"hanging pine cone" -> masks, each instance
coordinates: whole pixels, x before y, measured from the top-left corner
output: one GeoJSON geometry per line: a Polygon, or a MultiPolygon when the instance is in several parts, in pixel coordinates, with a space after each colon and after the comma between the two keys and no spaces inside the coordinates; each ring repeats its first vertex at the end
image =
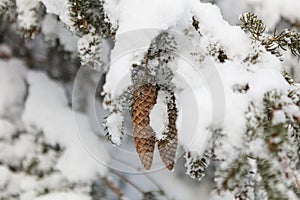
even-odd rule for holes
{"type": "Polygon", "coordinates": [[[171,98],[167,104],[168,108],[168,117],[169,119],[168,130],[166,134],[168,136],[162,140],[158,141],[158,147],[161,158],[165,165],[169,170],[173,169],[176,157],[176,154],[178,142],[177,130],[176,125],[177,115],[177,111],[174,93],[171,93],[171,98]]]}
{"type": "Polygon", "coordinates": [[[153,155],[155,144],[155,134],[150,125],[150,113],[153,107],[156,103],[157,95],[157,88],[153,85],[148,84],[139,87],[134,90],[133,99],[132,119],[133,121],[134,137],[136,146],[136,150],[143,165],[145,169],[149,170],[151,167],[153,159],[153,155]]]}

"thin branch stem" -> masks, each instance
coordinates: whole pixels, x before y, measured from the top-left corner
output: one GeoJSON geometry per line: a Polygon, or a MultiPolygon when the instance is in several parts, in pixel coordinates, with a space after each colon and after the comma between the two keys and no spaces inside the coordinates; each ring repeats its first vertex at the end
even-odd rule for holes
{"type": "Polygon", "coordinates": [[[120,187],[106,176],[106,177],[103,178],[103,179],[106,184],[111,190],[113,192],[117,195],[118,195],[119,199],[123,199],[122,198],[124,195],[120,187]]]}
{"type": "Polygon", "coordinates": [[[145,191],[130,180],[125,176],[119,173],[114,170],[111,170],[112,173],[116,175],[124,181],[129,184],[138,191],[142,194],[146,193],[145,192],[145,191]]]}

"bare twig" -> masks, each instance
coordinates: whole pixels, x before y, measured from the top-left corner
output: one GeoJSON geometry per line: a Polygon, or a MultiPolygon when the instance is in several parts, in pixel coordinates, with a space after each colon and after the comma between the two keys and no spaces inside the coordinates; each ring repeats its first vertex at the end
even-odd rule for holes
{"type": "MultiPolygon", "coordinates": [[[[127,166],[128,167],[130,167],[140,172],[144,171],[143,170],[143,168],[137,168],[133,166],[131,166],[133,165],[129,163],[119,159],[115,157],[111,157],[114,158],[112,159],[119,162],[127,166]]],[[[148,175],[150,174],[145,173],[144,176],[151,181],[154,186],[155,184],[155,186],[158,190],[162,190],[161,186],[150,176],[148,175]]]]}
{"type": "Polygon", "coordinates": [[[130,180],[125,176],[119,173],[114,170],[111,170],[112,173],[116,175],[124,181],[129,184],[139,192],[142,194],[143,194],[146,192],[130,180]]]}
{"type": "Polygon", "coordinates": [[[122,198],[124,195],[120,187],[109,178],[108,177],[104,177],[103,179],[106,184],[111,190],[113,192],[118,195],[119,199],[123,199],[122,198]]]}

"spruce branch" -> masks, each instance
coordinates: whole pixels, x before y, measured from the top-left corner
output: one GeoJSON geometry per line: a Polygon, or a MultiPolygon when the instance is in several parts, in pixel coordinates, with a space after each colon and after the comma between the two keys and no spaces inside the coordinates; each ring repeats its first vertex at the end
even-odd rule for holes
{"type": "Polygon", "coordinates": [[[284,70],[282,74],[283,74],[283,76],[287,82],[291,85],[294,85],[295,83],[294,79],[292,77],[288,72],[284,70]]]}
{"type": "Polygon", "coordinates": [[[192,178],[199,181],[204,177],[207,169],[210,163],[210,161],[212,157],[212,149],[210,148],[206,150],[205,151],[202,156],[192,156],[190,152],[186,153],[185,160],[186,158],[186,162],[185,165],[187,169],[186,174],[187,174],[192,178]]]}
{"type": "Polygon", "coordinates": [[[187,174],[192,178],[199,181],[204,177],[209,166],[212,160],[216,160],[218,159],[215,154],[215,150],[222,147],[222,139],[223,135],[223,131],[221,129],[211,128],[210,129],[211,133],[212,132],[213,136],[208,142],[208,144],[204,152],[201,156],[197,155],[193,155],[190,151],[185,154],[185,160],[186,174],[187,174]]]}
{"type": "Polygon", "coordinates": [[[120,143],[124,136],[124,124],[123,117],[121,112],[114,112],[109,115],[110,116],[105,117],[103,123],[105,136],[108,141],[115,145],[120,145],[120,143]],[[122,118],[121,125],[120,123],[118,118],[122,118]]]}
{"type": "Polygon", "coordinates": [[[257,162],[257,166],[258,172],[262,178],[262,184],[267,194],[269,200],[270,199],[277,199],[288,200],[288,199],[284,191],[282,190],[284,186],[282,185],[281,184],[281,180],[279,174],[281,174],[281,172],[275,169],[271,162],[267,160],[263,159],[258,159],[257,162]]]}
{"type": "Polygon", "coordinates": [[[252,39],[260,41],[263,39],[261,38],[265,31],[266,30],[266,26],[261,19],[258,19],[258,18],[255,14],[251,13],[246,13],[240,17],[240,19],[242,23],[241,28],[248,31],[251,33],[252,39]]]}
{"type": "Polygon", "coordinates": [[[108,23],[108,20],[106,14],[105,16],[103,5],[105,3],[101,0],[69,0],[69,14],[73,23],[73,25],[76,29],[79,35],[82,35],[87,34],[91,32],[97,32],[101,37],[105,37],[109,36],[110,32],[110,23],[108,23]]]}
{"type": "Polygon", "coordinates": [[[292,107],[298,107],[293,101],[289,94],[283,94],[278,91],[274,90],[266,93],[263,99],[263,104],[259,105],[251,103],[249,107],[249,111],[246,113],[247,119],[247,125],[246,140],[249,145],[263,142],[262,151],[268,152],[268,157],[250,153],[256,160],[258,168],[258,173],[262,178],[261,182],[263,185],[269,199],[279,198],[286,199],[286,197],[283,190],[278,188],[284,188],[287,190],[294,191],[295,195],[299,193],[297,176],[296,163],[299,162],[299,154],[298,150],[299,142],[296,138],[298,133],[293,130],[294,126],[299,123],[292,114],[287,111],[292,107]],[[281,122],[274,118],[276,113],[280,112],[284,116],[280,118],[281,122]],[[285,179],[284,184],[280,180],[285,179]],[[272,184],[268,185],[270,181],[272,184]]]}
{"type": "Polygon", "coordinates": [[[241,23],[242,21],[241,27],[243,30],[248,31],[251,35],[252,40],[260,42],[260,44],[264,46],[266,50],[270,52],[278,57],[281,57],[280,49],[285,51],[289,49],[292,53],[292,54],[296,56],[300,56],[300,34],[294,31],[287,30],[283,30],[281,33],[277,34],[275,28],[273,35],[268,35],[266,32],[266,26],[261,19],[258,18],[256,14],[250,13],[246,13],[240,17],[241,23]]]}
{"type": "Polygon", "coordinates": [[[249,179],[252,174],[252,167],[249,162],[249,158],[250,159],[247,155],[243,154],[228,164],[226,168],[219,169],[216,173],[217,185],[217,191],[220,191],[219,192],[228,190],[234,193],[237,199],[241,198],[242,199],[250,199],[250,196],[253,192],[253,187],[249,187],[249,184],[253,185],[253,180],[249,180],[249,179]]]}

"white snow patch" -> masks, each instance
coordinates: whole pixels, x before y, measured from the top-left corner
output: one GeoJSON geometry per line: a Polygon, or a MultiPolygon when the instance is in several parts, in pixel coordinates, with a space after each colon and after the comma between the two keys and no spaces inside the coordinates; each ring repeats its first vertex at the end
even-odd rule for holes
{"type": "Polygon", "coordinates": [[[6,167],[2,166],[0,166],[0,188],[4,188],[8,181],[10,181],[10,172],[6,167]]]}
{"type": "Polygon", "coordinates": [[[119,2],[117,9],[118,16],[119,22],[119,28],[118,33],[121,33],[139,29],[151,28],[164,29],[164,30],[176,25],[177,21],[184,17],[188,12],[189,5],[189,1],[175,0],[163,0],[165,1],[157,0],[146,0],[142,1],[138,0],[124,0],[119,2]]]}
{"type": "Polygon", "coordinates": [[[277,124],[284,123],[286,121],[286,117],[284,111],[280,110],[276,110],[278,111],[274,111],[273,116],[272,122],[275,126],[277,124]]]}
{"type": "Polygon", "coordinates": [[[240,27],[236,26],[231,26],[228,22],[224,20],[219,9],[216,5],[201,3],[196,0],[192,0],[191,10],[192,14],[196,16],[201,26],[201,33],[207,37],[209,37],[210,43],[220,43],[223,47],[229,57],[235,57],[239,58],[247,54],[251,49],[251,41],[247,35],[243,31],[240,27]]]}
{"type": "Polygon", "coordinates": [[[98,164],[89,154],[80,141],[79,135],[82,134],[87,138],[87,144],[88,148],[93,150],[93,153],[105,160],[107,154],[101,142],[91,130],[86,116],[77,112],[77,120],[74,122],[72,110],[68,106],[67,98],[61,85],[51,80],[44,74],[37,72],[30,72],[27,77],[29,85],[29,95],[25,105],[25,110],[23,116],[23,120],[25,123],[34,125],[43,130],[46,138],[51,143],[58,143],[66,148],[57,165],[58,169],[70,180],[90,180],[95,178],[97,174],[103,175],[107,169],[103,166],[98,164]],[[79,130],[81,131],[79,133],[75,132],[79,130]]]}
{"type": "Polygon", "coordinates": [[[189,63],[183,59],[178,59],[178,67],[173,81],[177,88],[176,94],[178,102],[178,117],[177,122],[179,143],[188,151],[194,152],[200,154],[202,154],[206,147],[207,141],[210,139],[211,135],[210,131],[207,130],[212,124],[213,108],[212,101],[209,89],[207,86],[207,79],[209,78],[196,69],[189,63]]]}
{"type": "Polygon", "coordinates": [[[7,120],[3,119],[0,119],[0,139],[9,139],[16,130],[13,124],[7,120]]]}
{"type": "Polygon", "coordinates": [[[77,50],[77,42],[79,38],[73,34],[68,30],[66,28],[64,25],[64,24],[57,20],[55,16],[50,14],[47,14],[43,20],[41,28],[43,33],[48,40],[53,40],[57,38],[58,38],[60,42],[64,47],[65,50],[67,51],[76,52],[77,50]]]}
{"type": "Polygon", "coordinates": [[[156,134],[156,138],[159,140],[163,139],[164,135],[162,134],[166,131],[168,124],[168,116],[166,100],[167,97],[165,92],[163,91],[159,91],[158,94],[156,103],[152,109],[150,115],[150,125],[156,134]]]}
{"type": "Polygon", "coordinates": [[[8,45],[4,44],[0,44],[0,56],[1,54],[4,55],[9,56],[9,58],[12,54],[12,51],[10,47],[8,45]]]}
{"type": "Polygon", "coordinates": [[[106,121],[106,125],[108,129],[108,132],[111,137],[112,142],[116,144],[116,145],[120,145],[121,144],[122,134],[122,124],[124,119],[121,113],[113,113],[108,117],[107,117],[106,121]]]}
{"type": "Polygon", "coordinates": [[[36,26],[37,24],[37,10],[39,6],[39,2],[36,0],[16,0],[16,3],[18,15],[18,25],[23,28],[28,30],[33,27],[31,26],[36,26]]]}
{"type": "Polygon", "coordinates": [[[91,200],[91,197],[90,197],[86,195],[81,194],[77,194],[73,192],[59,192],[57,193],[53,193],[46,195],[44,195],[35,199],[36,200],[91,200]]]}
{"type": "Polygon", "coordinates": [[[67,25],[67,26],[72,27],[72,23],[73,24],[70,18],[68,8],[69,4],[68,6],[69,1],[67,0],[38,0],[40,1],[45,5],[47,13],[51,14],[55,14],[55,15],[59,16],[60,20],[67,25]]]}
{"type": "Polygon", "coordinates": [[[26,89],[25,80],[26,70],[23,64],[20,60],[12,59],[6,61],[0,59],[0,90],[4,95],[0,95],[0,117],[4,117],[13,120],[19,118],[21,113],[23,109],[23,103],[26,93],[26,89]]]}

